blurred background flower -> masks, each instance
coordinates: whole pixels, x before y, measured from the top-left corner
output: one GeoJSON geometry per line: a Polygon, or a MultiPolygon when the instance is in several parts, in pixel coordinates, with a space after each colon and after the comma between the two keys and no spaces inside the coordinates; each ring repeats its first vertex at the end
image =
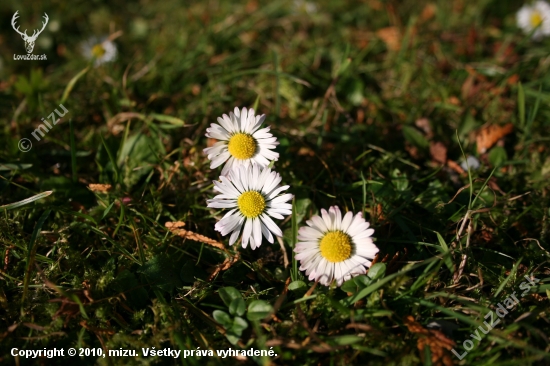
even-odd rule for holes
{"type": "Polygon", "coordinates": [[[517,15],[517,25],[527,34],[532,34],[532,39],[538,40],[546,36],[550,35],[550,5],[544,1],[537,1],[531,5],[526,3],[518,12],[517,15]]]}
{"type": "Polygon", "coordinates": [[[117,48],[115,44],[110,39],[106,37],[100,38],[94,36],[89,38],[81,44],[81,52],[84,57],[91,60],[95,60],[94,63],[96,67],[97,67],[105,63],[115,61],[117,54],[117,48]]]}

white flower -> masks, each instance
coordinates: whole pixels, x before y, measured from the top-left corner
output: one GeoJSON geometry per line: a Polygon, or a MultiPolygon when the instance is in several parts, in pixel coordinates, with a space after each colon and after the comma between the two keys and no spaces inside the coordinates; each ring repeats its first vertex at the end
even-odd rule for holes
{"type": "Polygon", "coordinates": [[[233,114],[231,111],[228,117],[225,113],[222,118],[218,117],[219,124],[212,123],[205,136],[220,140],[211,147],[203,149],[211,161],[210,168],[214,169],[227,161],[220,175],[226,176],[232,168],[242,165],[247,166],[256,164],[263,168],[268,166],[271,160],[278,160],[279,154],[271,150],[275,148],[278,143],[276,137],[269,133],[269,127],[258,130],[265,119],[265,115],[255,116],[253,109],[242,108],[242,113],[236,106],[233,114]]]}
{"type": "Polygon", "coordinates": [[[96,37],[91,37],[87,40],[81,44],[81,51],[84,57],[95,60],[95,66],[97,67],[103,64],[103,63],[110,62],[116,59],[117,53],[117,47],[112,41],[105,37],[105,38],[100,39],[96,37]]]}
{"type": "Polygon", "coordinates": [[[215,229],[224,236],[232,232],[229,243],[231,246],[235,243],[243,226],[242,245],[245,249],[249,242],[253,250],[262,244],[262,234],[271,243],[275,242],[272,234],[282,237],[282,231],[269,216],[279,219],[283,219],[285,215],[290,215],[292,206],[286,202],[293,198],[292,194],[278,195],[290,186],[278,186],[282,179],[279,174],[268,168],[261,169],[258,165],[248,166],[242,165],[230,171],[228,176],[220,176],[221,182],[213,181],[215,190],[222,193],[207,201],[208,207],[217,208],[230,208],[231,210],[215,225],[215,229]]]}
{"type": "Polygon", "coordinates": [[[535,40],[541,39],[544,36],[550,35],[550,5],[544,1],[537,1],[531,5],[526,4],[517,12],[516,17],[518,25],[527,35],[535,29],[532,36],[535,40]]]}
{"type": "Polygon", "coordinates": [[[294,0],[293,3],[293,8],[296,13],[303,13],[312,14],[317,13],[317,7],[315,3],[302,0],[294,0]]]}
{"type": "Polygon", "coordinates": [[[357,275],[366,274],[366,268],[370,267],[371,261],[379,250],[374,244],[371,237],[375,230],[369,228],[369,223],[364,220],[360,212],[354,216],[351,211],[346,213],[343,218],[340,209],[336,206],[331,206],[328,212],[324,209],[321,210],[321,217],[316,215],[306,222],[309,227],[300,227],[298,234],[298,242],[294,250],[298,254],[294,257],[301,262],[300,270],[305,270],[310,280],[318,280],[321,284],[329,286],[335,279],[339,287],[344,282],[357,275]]]}
{"type": "Polygon", "coordinates": [[[480,164],[479,160],[475,157],[470,155],[468,155],[466,160],[462,161],[463,162],[459,165],[466,171],[470,170],[468,169],[475,170],[479,169],[480,165],[480,164]]]}

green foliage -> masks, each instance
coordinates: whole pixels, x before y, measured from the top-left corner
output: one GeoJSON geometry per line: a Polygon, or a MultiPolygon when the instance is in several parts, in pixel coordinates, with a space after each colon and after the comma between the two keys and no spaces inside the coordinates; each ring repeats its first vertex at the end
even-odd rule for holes
{"type": "Polygon", "coordinates": [[[159,254],[147,261],[143,266],[140,272],[142,272],[150,286],[158,288],[165,291],[172,291],[177,286],[181,286],[181,281],[174,262],[171,258],[164,254],[159,254]]]}
{"type": "Polygon", "coordinates": [[[255,300],[250,303],[248,307],[247,318],[252,321],[256,320],[260,320],[265,318],[273,312],[273,308],[270,304],[265,301],[261,300],[255,300]]]}
{"type": "Polygon", "coordinates": [[[28,105],[31,110],[35,110],[38,106],[41,93],[47,90],[48,82],[44,77],[42,69],[35,68],[30,71],[29,78],[23,75],[19,75],[14,85],[16,91],[22,94],[26,97],[28,105]]]}
{"type": "Polygon", "coordinates": [[[234,345],[238,342],[244,330],[248,328],[248,323],[241,317],[245,314],[246,308],[246,304],[240,292],[235,287],[224,287],[219,290],[219,294],[222,300],[229,310],[229,314],[220,310],[215,310],[213,313],[213,318],[225,328],[226,332],[226,336],[230,343],[234,345]]]}

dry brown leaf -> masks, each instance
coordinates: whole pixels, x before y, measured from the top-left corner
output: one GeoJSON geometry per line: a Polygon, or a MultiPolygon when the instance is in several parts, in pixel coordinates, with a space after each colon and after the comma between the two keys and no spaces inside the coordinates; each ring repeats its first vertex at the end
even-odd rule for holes
{"type": "Polygon", "coordinates": [[[460,100],[455,96],[450,96],[447,100],[448,103],[452,105],[459,106],[460,106],[460,100]]]}
{"type": "Polygon", "coordinates": [[[385,221],[386,219],[386,218],[383,212],[383,208],[382,204],[378,203],[372,210],[370,215],[376,217],[376,221],[379,222],[385,221]]]}
{"type": "Polygon", "coordinates": [[[433,142],[433,140],[430,144],[430,153],[432,157],[433,160],[439,163],[444,164],[446,163],[447,159],[447,149],[443,143],[439,142],[433,142]]]}
{"type": "Polygon", "coordinates": [[[122,112],[117,114],[111,118],[107,122],[107,126],[111,133],[116,136],[122,131],[124,130],[125,126],[120,123],[127,121],[133,119],[138,119],[142,120],[145,119],[145,115],[133,112],[122,112]]]}
{"type": "Polygon", "coordinates": [[[179,236],[190,240],[197,241],[202,243],[207,244],[225,251],[226,250],[224,244],[200,234],[180,228],[186,224],[182,222],[166,222],[165,225],[172,233],[179,236]]]}
{"type": "Polygon", "coordinates": [[[103,328],[99,328],[92,326],[88,325],[88,324],[86,320],[82,320],[79,324],[86,329],[96,334],[102,334],[113,335],[116,333],[113,329],[103,328]]]}
{"type": "Polygon", "coordinates": [[[469,75],[464,82],[461,88],[461,96],[463,100],[472,100],[474,101],[484,97],[485,93],[491,90],[495,87],[495,84],[487,80],[486,76],[477,72],[475,69],[468,65],[466,65],[465,68],[469,75]]]}
{"type": "Polygon", "coordinates": [[[211,57],[209,61],[209,65],[213,65],[217,64],[221,62],[229,56],[229,53],[225,52],[226,53],[219,54],[211,57]]]}
{"type": "Polygon", "coordinates": [[[384,8],[384,4],[381,1],[377,0],[368,0],[367,2],[368,6],[372,8],[374,10],[381,10],[384,8]]]}
{"type": "Polygon", "coordinates": [[[175,222],[166,222],[165,225],[168,229],[172,230],[172,229],[184,227],[186,225],[185,222],[179,221],[175,222]]]}
{"type": "Polygon", "coordinates": [[[401,45],[401,36],[400,32],[398,28],[394,26],[384,28],[380,29],[375,33],[386,45],[389,50],[396,51],[400,49],[401,45]]]}
{"type": "Polygon", "coordinates": [[[216,266],[210,274],[208,278],[208,282],[209,281],[213,280],[218,273],[222,271],[226,271],[227,270],[240,259],[240,255],[238,251],[233,257],[227,258],[226,258],[222,264],[216,266]]]}
{"type": "Polygon", "coordinates": [[[7,272],[9,263],[9,255],[12,248],[13,250],[14,246],[10,246],[6,248],[5,253],[4,260],[4,264],[3,271],[6,272],[7,272]]]}
{"type": "Polygon", "coordinates": [[[421,155],[419,149],[415,146],[407,142],[405,144],[405,149],[410,156],[414,159],[416,160],[420,159],[421,155]]]}
{"type": "Polygon", "coordinates": [[[465,173],[465,171],[459,164],[454,161],[450,159],[448,160],[447,161],[447,166],[453,170],[457,173],[461,175],[465,173]]]}
{"type": "Polygon", "coordinates": [[[112,186],[113,185],[107,184],[89,184],[88,187],[92,192],[105,193],[106,193],[111,190],[112,186]]]}
{"type": "Polygon", "coordinates": [[[354,29],[356,30],[353,30],[352,37],[354,44],[356,44],[358,48],[362,49],[366,48],[374,37],[373,33],[371,32],[366,31],[358,29],[354,29]]]}
{"type": "Polygon", "coordinates": [[[410,332],[414,333],[418,336],[417,345],[422,363],[425,363],[424,359],[425,355],[424,349],[427,344],[429,346],[431,353],[431,363],[435,366],[453,366],[453,360],[449,351],[455,346],[455,342],[446,337],[442,331],[424,328],[422,325],[415,321],[413,317],[409,315],[410,316],[405,317],[404,322],[410,332]]]}
{"type": "Polygon", "coordinates": [[[21,324],[31,329],[37,330],[38,331],[42,331],[46,330],[46,328],[42,326],[32,323],[31,323],[26,322],[21,324]]]}
{"type": "Polygon", "coordinates": [[[254,31],[242,32],[239,36],[239,38],[244,45],[248,46],[252,44],[258,38],[259,34],[257,31],[253,30],[254,31]]]}
{"type": "Polygon", "coordinates": [[[20,323],[15,323],[7,327],[7,328],[5,332],[0,334],[0,340],[2,340],[15,330],[16,330],[20,323]]]}
{"type": "Polygon", "coordinates": [[[259,5],[257,0],[251,0],[249,1],[248,1],[245,7],[246,12],[250,14],[255,13],[257,10],[259,5]]]}
{"type": "Polygon", "coordinates": [[[491,177],[487,183],[488,187],[491,189],[495,191],[497,191],[503,195],[507,195],[506,194],[499,186],[496,181],[495,177],[491,177]]]}
{"type": "Polygon", "coordinates": [[[514,85],[518,83],[519,79],[519,75],[518,74],[514,74],[507,79],[507,83],[510,85],[514,85]]]}
{"type": "Polygon", "coordinates": [[[217,142],[219,141],[217,140],[212,138],[208,138],[207,141],[207,147],[211,147],[217,142]]]}
{"type": "Polygon", "coordinates": [[[300,148],[297,153],[300,156],[315,156],[315,154],[313,150],[308,147],[304,146],[300,148]]]}
{"type": "Polygon", "coordinates": [[[193,84],[191,88],[191,91],[194,96],[196,96],[200,94],[201,90],[201,85],[199,84],[193,84]]]}
{"type": "Polygon", "coordinates": [[[425,135],[428,140],[432,138],[433,134],[431,126],[429,119],[425,118],[420,118],[415,121],[415,125],[424,132],[425,135]]]}
{"type": "Polygon", "coordinates": [[[51,302],[57,302],[62,303],[60,307],[52,317],[54,320],[61,316],[65,316],[64,326],[68,326],[67,325],[71,318],[76,318],[80,313],[80,304],[85,306],[93,302],[93,300],[90,296],[89,289],[80,290],[72,293],[77,296],[81,304],[67,297],[63,296],[59,298],[55,298],[48,301],[51,302]]]}
{"type": "Polygon", "coordinates": [[[477,149],[478,153],[484,153],[495,144],[499,140],[513,131],[513,123],[509,123],[503,126],[497,125],[489,125],[484,127],[477,131],[476,136],[477,149]]]}
{"type": "Polygon", "coordinates": [[[420,18],[421,21],[424,22],[429,20],[434,17],[437,9],[436,5],[432,3],[430,3],[426,5],[421,13],[420,18]]]}
{"type": "Polygon", "coordinates": [[[354,329],[366,332],[373,332],[375,329],[371,326],[367,324],[353,323],[349,323],[351,324],[347,324],[345,328],[348,329],[354,329]]]}

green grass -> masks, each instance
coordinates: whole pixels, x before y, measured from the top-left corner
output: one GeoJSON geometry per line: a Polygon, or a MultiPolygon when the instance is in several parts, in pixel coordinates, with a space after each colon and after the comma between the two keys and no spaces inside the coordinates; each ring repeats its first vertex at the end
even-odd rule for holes
{"type": "MultiPolygon", "coordinates": [[[[533,42],[515,26],[515,14],[522,1],[436,1],[433,15],[428,18],[427,1],[324,1],[310,14],[290,1],[205,1],[183,4],[173,1],[110,2],[42,3],[9,0],[2,8],[0,71],[0,321],[0,361],[14,365],[11,349],[77,348],[116,349],[168,348],[183,351],[179,359],[160,357],[82,357],[81,363],[109,365],[129,364],[426,365],[448,362],[481,365],[544,365],[550,363],[549,334],[550,250],[550,153],[550,83],[547,40],[533,42]],[[182,220],[186,229],[228,244],[213,228],[224,212],[205,208],[221,169],[212,169],[202,150],[207,146],[205,128],[235,107],[255,107],[278,138],[280,159],[273,165],[294,196],[292,216],[277,222],[284,231],[283,245],[264,242],[256,251],[235,246],[224,249],[176,236],[164,224],[182,220]],[[363,214],[374,228],[379,257],[368,274],[331,289],[308,281],[292,256],[298,228],[312,215],[332,205],[363,214]],[[541,281],[479,342],[470,338],[490,310],[520,288],[530,274],[541,281]],[[80,55],[79,44],[88,38],[119,31],[117,61],[97,67],[80,55]],[[34,54],[47,54],[47,61],[15,61],[11,54],[25,54],[23,42],[7,22],[18,9],[22,28],[34,28],[45,11],[51,24],[38,38],[34,54]],[[408,323],[409,315],[424,328],[432,321],[446,321],[459,355],[467,338],[475,345],[462,361],[437,345],[420,349],[417,342],[436,337],[408,323]],[[482,155],[477,152],[474,131],[488,124],[514,124],[513,132],[482,155]],[[459,164],[465,155],[477,156],[482,165],[468,176],[434,161],[429,149],[438,141],[446,147],[447,158],[459,164]],[[198,350],[273,349],[277,357],[183,357],[183,353],[198,350]],[[69,110],[65,117],[37,142],[31,132],[62,104],[69,110]],[[378,30],[392,26],[400,32],[396,49],[389,49],[378,30]],[[109,193],[90,192],[88,184],[111,184],[109,193]],[[17,149],[21,138],[33,141],[29,153],[17,149]]],[[[57,357],[49,362],[59,364],[67,361],[57,357]]]]}

